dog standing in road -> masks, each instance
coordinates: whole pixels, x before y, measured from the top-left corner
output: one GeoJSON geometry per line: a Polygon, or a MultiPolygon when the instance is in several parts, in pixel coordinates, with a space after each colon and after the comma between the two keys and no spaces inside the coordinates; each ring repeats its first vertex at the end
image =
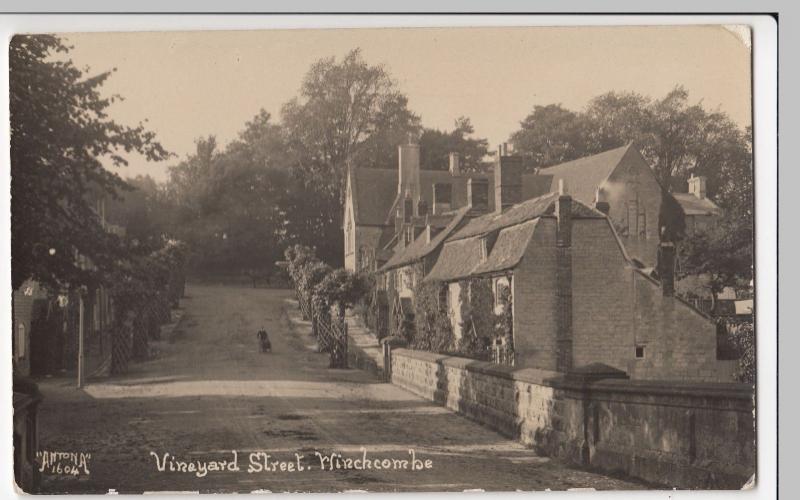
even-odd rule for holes
{"type": "Polygon", "coordinates": [[[267,331],[263,328],[258,331],[257,335],[260,345],[260,349],[262,353],[271,352],[271,343],[268,336],[267,331]]]}

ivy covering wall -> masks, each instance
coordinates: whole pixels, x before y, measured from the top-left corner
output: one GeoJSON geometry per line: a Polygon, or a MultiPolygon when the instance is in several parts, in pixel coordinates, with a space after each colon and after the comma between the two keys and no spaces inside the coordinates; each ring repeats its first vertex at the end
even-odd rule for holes
{"type": "Polygon", "coordinates": [[[376,318],[387,317],[386,334],[404,339],[410,348],[483,360],[493,360],[493,346],[498,342],[513,352],[513,311],[510,287],[502,287],[498,302],[501,307],[495,313],[495,294],[493,288],[493,278],[488,277],[472,278],[460,282],[460,291],[457,304],[448,304],[447,282],[422,282],[421,268],[417,266],[410,269],[415,275],[412,299],[402,298],[398,281],[406,271],[393,270],[382,273],[371,280],[372,289],[367,295],[371,300],[363,302],[358,309],[365,323],[381,337],[376,318]],[[460,325],[461,337],[457,339],[453,327],[453,312],[456,307],[460,308],[460,325]]]}

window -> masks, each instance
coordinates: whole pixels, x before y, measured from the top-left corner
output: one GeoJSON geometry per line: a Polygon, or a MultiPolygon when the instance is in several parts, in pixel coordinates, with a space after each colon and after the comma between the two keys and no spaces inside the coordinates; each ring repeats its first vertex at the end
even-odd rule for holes
{"type": "Polygon", "coordinates": [[[644,359],[645,357],[645,346],[641,345],[637,345],[639,346],[635,346],[635,358],[638,359],[644,359]]]}
{"type": "Polygon", "coordinates": [[[449,289],[448,285],[442,285],[439,290],[439,298],[438,296],[439,301],[438,305],[441,312],[449,311],[449,289]]]}
{"type": "Polygon", "coordinates": [[[647,239],[646,224],[646,213],[643,211],[638,214],[638,231],[639,231],[638,235],[640,239],[647,239]]]}

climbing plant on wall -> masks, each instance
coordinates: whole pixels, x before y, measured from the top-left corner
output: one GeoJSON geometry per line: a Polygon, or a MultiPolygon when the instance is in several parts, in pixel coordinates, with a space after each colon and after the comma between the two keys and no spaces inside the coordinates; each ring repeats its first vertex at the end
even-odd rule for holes
{"type": "Polygon", "coordinates": [[[439,293],[443,285],[438,282],[424,282],[417,285],[414,292],[415,302],[415,330],[411,346],[416,349],[420,349],[435,352],[452,352],[455,347],[455,341],[450,320],[447,309],[442,307],[439,301],[439,293]]]}
{"type": "Polygon", "coordinates": [[[462,335],[457,347],[458,351],[468,356],[481,359],[488,356],[490,344],[495,335],[494,299],[491,278],[471,278],[462,282],[459,297],[462,321],[461,326],[462,335]]]}

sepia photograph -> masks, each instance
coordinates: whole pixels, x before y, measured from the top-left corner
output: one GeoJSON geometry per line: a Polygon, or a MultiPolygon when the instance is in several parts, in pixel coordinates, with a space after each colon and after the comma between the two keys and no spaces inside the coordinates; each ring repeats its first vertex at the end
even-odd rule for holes
{"type": "Polygon", "coordinates": [[[747,490],[757,486],[755,275],[753,32],[748,24],[627,25],[622,18],[616,25],[392,27],[15,33],[8,41],[10,125],[10,331],[13,379],[13,471],[17,492],[38,494],[259,493],[670,490],[747,490]]]}

